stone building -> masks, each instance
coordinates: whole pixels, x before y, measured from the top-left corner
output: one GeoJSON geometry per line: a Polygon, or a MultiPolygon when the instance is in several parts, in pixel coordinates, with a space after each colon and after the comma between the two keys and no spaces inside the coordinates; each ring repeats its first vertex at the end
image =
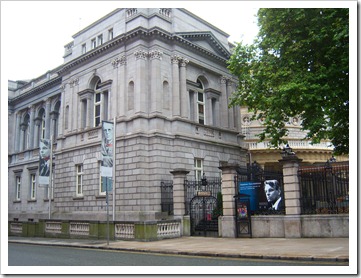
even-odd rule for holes
{"type": "Polygon", "coordinates": [[[131,9],[117,9],[75,34],[72,41],[65,45],[64,64],[25,84],[13,81],[9,90],[9,212],[9,221],[37,221],[41,219],[76,220],[93,220],[104,221],[106,217],[106,197],[104,184],[100,176],[101,155],[102,121],[115,122],[115,178],[109,199],[111,219],[115,221],[152,221],[168,218],[161,210],[161,181],[172,179],[171,170],[182,169],[189,171],[188,179],[199,180],[204,171],[208,177],[220,177],[219,165],[223,163],[236,163],[242,165],[247,164],[247,151],[242,144],[240,107],[228,108],[228,98],[237,87],[228,71],[226,62],[230,55],[232,45],[228,42],[226,33],[184,9],[135,8],[131,9]],[[41,138],[53,138],[53,182],[50,188],[38,184],[39,142],[41,138]]]}

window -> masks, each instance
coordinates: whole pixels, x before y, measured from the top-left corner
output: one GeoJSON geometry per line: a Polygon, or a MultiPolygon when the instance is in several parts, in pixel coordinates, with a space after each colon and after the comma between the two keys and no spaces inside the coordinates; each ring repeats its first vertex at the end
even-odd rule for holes
{"type": "Polygon", "coordinates": [[[203,160],[201,159],[195,159],[194,162],[194,166],[195,180],[201,180],[203,173],[203,160]]]}
{"type": "Polygon", "coordinates": [[[42,115],[41,121],[40,132],[40,139],[44,139],[45,137],[46,124],[45,123],[45,110],[42,115]]]}
{"type": "Polygon", "coordinates": [[[36,176],[35,174],[31,174],[30,177],[30,198],[31,200],[35,200],[36,198],[36,176]]]}
{"type": "Polygon", "coordinates": [[[100,125],[101,121],[101,93],[100,91],[96,91],[95,93],[94,100],[94,127],[96,127],[100,125]]]}
{"type": "Polygon", "coordinates": [[[67,105],[65,109],[65,129],[68,129],[69,127],[69,105],[67,105]]]}
{"type": "Polygon", "coordinates": [[[21,187],[21,178],[20,176],[16,176],[16,194],[15,199],[18,201],[20,201],[20,197],[21,197],[20,193],[21,187]]]}
{"type": "Polygon", "coordinates": [[[112,28],[108,30],[108,40],[112,40],[113,38],[113,28],[112,28]]]}
{"type": "Polygon", "coordinates": [[[91,40],[91,49],[97,48],[96,47],[96,39],[95,38],[91,40]]]}
{"type": "Polygon", "coordinates": [[[204,93],[202,92],[198,92],[197,99],[197,113],[198,123],[203,124],[205,124],[205,119],[204,102],[204,93]]]}
{"type": "Polygon", "coordinates": [[[99,35],[98,38],[97,44],[100,45],[104,44],[103,43],[103,35],[99,35]]]}
{"type": "Polygon", "coordinates": [[[82,54],[85,54],[86,52],[86,44],[83,44],[82,47],[82,54]]]}
{"type": "Polygon", "coordinates": [[[81,164],[77,165],[76,166],[76,195],[78,196],[82,196],[83,194],[83,183],[82,185],[83,177],[83,165],[81,164]]]}

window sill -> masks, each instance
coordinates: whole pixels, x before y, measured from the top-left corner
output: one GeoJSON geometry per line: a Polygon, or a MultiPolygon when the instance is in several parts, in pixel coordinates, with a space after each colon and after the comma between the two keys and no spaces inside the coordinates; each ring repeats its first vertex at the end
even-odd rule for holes
{"type": "Polygon", "coordinates": [[[13,203],[21,203],[21,200],[14,200],[13,203]]]}
{"type": "Polygon", "coordinates": [[[73,197],[73,200],[84,200],[84,196],[75,196],[77,197],[73,197]]]}
{"type": "Polygon", "coordinates": [[[38,201],[35,199],[30,199],[26,201],[29,203],[34,203],[38,201]]]}
{"type": "Polygon", "coordinates": [[[98,199],[106,199],[106,195],[96,195],[95,198],[98,199]]]}
{"type": "MultiPolygon", "coordinates": [[[[44,199],[44,202],[49,202],[49,199],[44,199]]],[[[51,200],[52,201],[54,201],[53,197],[51,200]]]]}

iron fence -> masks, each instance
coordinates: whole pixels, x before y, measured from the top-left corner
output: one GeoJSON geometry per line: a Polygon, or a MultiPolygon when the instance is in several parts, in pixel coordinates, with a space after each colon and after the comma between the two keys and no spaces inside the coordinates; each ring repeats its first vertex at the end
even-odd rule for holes
{"type": "Polygon", "coordinates": [[[171,180],[167,181],[161,181],[161,211],[164,212],[168,212],[168,215],[173,215],[174,211],[173,198],[173,181],[171,180]]]}
{"type": "Polygon", "coordinates": [[[334,162],[332,163],[328,162],[323,166],[305,166],[299,169],[298,174],[300,183],[301,195],[300,202],[301,200],[301,214],[332,214],[349,213],[349,166],[348,162],[334,162]]]}

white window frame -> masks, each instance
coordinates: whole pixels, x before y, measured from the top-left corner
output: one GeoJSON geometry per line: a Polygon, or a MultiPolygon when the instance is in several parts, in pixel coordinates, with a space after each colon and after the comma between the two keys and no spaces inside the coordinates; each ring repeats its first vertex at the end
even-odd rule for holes
{"type": "Polygon", "coordinates": [[[203,174],[203,170],[204,160],[199,158],[195,158],[194,161],[194,170],[195,180],[200,181],[202,178],[203,174]]]}
{"type": "Polygon", "coordinates": [[[207,124],[206,123],[205,106],[205,96],[204,92],[200,91],[197,91],[197,122],[203,125],[207,124]],[[203,113],[200,113],[200,107],[203,107],[203,113]],[[199,96],[202,95],[202,100],[199,99],[199,96]],[[202,120],[203,122],[203,123],[201,122],[202,120]]]}
{"type": "Polygon", "coordinates": [[[45,116],[46,118],[45,111],[42,116],[41,125],[41,132],[40,137],[41,139],[45,139],[45,133],[46,127],[45,116]]]}
{"type": "Polygon", "coordinates": [[[97,44],[98,46],[103,44],[103,35],[102,34],[98,36],[97,39],[97,44]]]}
{"type": "Polygon", "coordinates": [[[20,201],[21,199],[21,176],[16,176],[16,186],[15,199],[16,201],[20,201]]]}
{"type": "Polygon", "coordinates": [[[113,39],[114,37],[113,28],[112,28],[108,30],[108,39],[109,41],[113,39]]]}
{"type": "Polygon", "coordinates": [[[100,125],[102,120],[101,114],[102,96],[102,92],[100,91],[95,91],[94,98],[94,127],[96,127],[100,125]],[[97,95],[99,95],[99,101],[97,101],[97,95]],[[99,109],[98,113],[96,112],[98,106],[99,108],[99,109]],[[98,124],[97,125],[97,120],[99,120],[98,124]]]}
{"type": "Polygon", "coordinates": [[[96,38],[93,38],[91,41],[91,49],[95,49],[97,45],[96,38]]]}
{"type": "Polygon", "coordinates": [[[83,179],[84,173],[83,168],[83,164],[77,164],[76,167],[76,196],[83,196],[83,179]]]}
{"type": "Polygon", "coordinates": [[[82,54],[85,54],[86,52],[86,44],[82,44],[82,54]]]}
{"type": "Polygon", "coordinates": [[[37,174],[33,173],[31,174],[30,175],[30,199],[32,200],[36,200],[36,175],[37,174]]]}

